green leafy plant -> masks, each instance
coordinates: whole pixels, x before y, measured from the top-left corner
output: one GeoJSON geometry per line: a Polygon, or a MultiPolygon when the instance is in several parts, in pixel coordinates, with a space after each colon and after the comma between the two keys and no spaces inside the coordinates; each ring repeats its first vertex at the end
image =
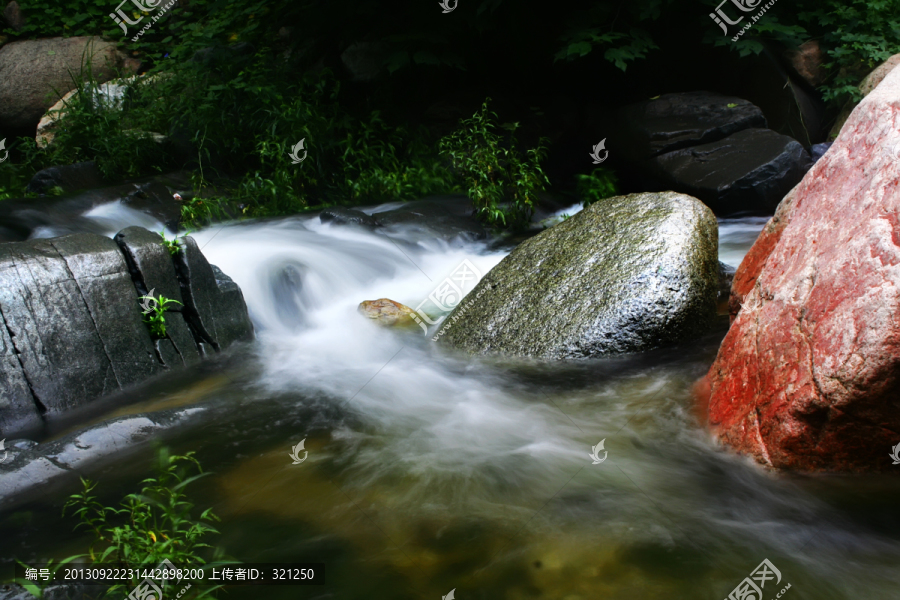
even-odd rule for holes
{"type": "Polygon", "coordinates": [[[176,300],[167,298],[161,294],[157,299],[150,295],[141,296],[140,300],[146,301],[148,307],[152,301],[153,305],[143,322],[148,324],[151,334],[154,339],[165,339],[167,335],[165,321],[165,313],[169,304],[182,304],[176,300]]]}
{"type": "Polygon", "coordinates": [[[649,32],[638,26],[639,22],[659,19],[663,0],[644,0],[637,2],[632,2],[625,5],[626,15],[620,20],[623,4],[597,2],[587,11],[574,11],[569,15],[567,27],[561,38],[562,48],[555,54],[555,60],[571,60],[586,56],[596,48],[604,48],[604,59],[612,63],[624,72],[629,62],[645,58],[650,51],[659,49],[649,32]]]}
{"type": "Polygon", "coordinates": [[[544,190],[549,183],[540,166],[540,162],[544,157],[546,140],[542,138],[536,147],[527,151],[524,156],[518,151],[515,135],[519,123],[513,123],[506,126],[510,133],[506,137],[497,132],[496,114],[488,110],[489,97],[483,104],[481,109],[470,118],[461,120],[459,129],[440,140],[439,147],[442,153],[449,158],[465,184],[466,189],[476,208],[477,216],[491,226],[499,228],[520,229],[527,225],[533,212],[537,192],[544,190]]]}
{"type": "Polygon", "coordinates": [[[585,207],[590,205],[597,201],[617,195],[618,191],[617,185],[618,180],[614,173],[609,169],[605,167],[598,167],[588,174],[582,174],[576,175],[576,186],[579,197],[581,198],[585,207]]]}
{"type": "Polygon", "coordinates": [[[177,239],[168,239],[165,234],[165,231],[160,231],[159,234],[161,236],[163,245],[165,246],[169,253],[173,256],[177,255],[179,251],[179,247],[177,239]]]}
{"type": "MultiPolygon", "coordinates": [[[[83,492],[71,495],[64,507],[64,513],[71,509],[80,521],[79,526],[93,531],[94,539],[87,554],[94,563],[119,562],[128,568],[153,568],[166,558],[177,567],[206,565],[203,549],[213,549],[213,560],[221,559],[222,553],[204,541],[208,535],[218,533],[213,524],[219,518],[208,508],[195,518],[192,514],[195,507],[183,492],[188,485],[206,475],[192,452],[182,455],[170,455],[164,448],[158,455],[158,475],[142,480],[140,492],[126,495],[117,507],[103,506],[93,494],[97,484],[82,477],[83,492]]],[[[110,587],[104,597],[121,598],[141,580],[132,580],[129,585],[123,584],[110,587]]],[[[181,598],[210,598],[218,587],[203,590],[191,589],[191,595],[181,598]]],[[[175,582],[168,581],[162,586],[165,598],[175,587],[175,582]]]]}
{"type": "MultiPolygon", "coordinates": [[[[45,590],[49,586],[53,584],[57,572],[67,564],[84,557],[84,555],[78,555],[69,557],[58,562],[50,559],[47,563],[45,574],[49,574],[48,580],[44,581],[42,577],[32,580],[25,578],[15,578],[11,579],[11,583],[15,583],[22,586],[25,590],[33,596],[39,599],[43,599],[45,590]]],[[[30,568],[27,564],[17,560],[16,562],[26,570],[30,568]]]]}
{"type": "MultiPolygon", "coordinates": [[[[859,100],[861,96],[858,86],[862,79],[875,67],[900,51],[900,0],[798,0],[769,13],[753,24],[747,35],[733,42],[732,36],[722,36],[721,32],[707,31],[704,40],[718,46],[727,46],[737,51],[742,56],[761,53],[766,47],[765,41],[772,40],[790,49],[810,40],[816,40],[823,51],[830,59],[822,65],[826,73],[826,79],[819,89],[824,99],[836,105],[859,100]]],[[[710,7],[719,3],[714,0],[709,0],[710,7]]]]}
{"type": "MultiPolygon", "coordinates": [[[[71,495],[63,508],[63,516],[69,511],[80,520],[75,529],[84,528],[92,532],[94,538],[85,554],[70,556],[58,562],[49,561],[47,569],[51,575],[50,581],[21,579],[14,579],[36,598],[43,598],[46,586],[51,585],[56,572],[66,564],[87,558],[93,563],[120,563],[124,568],[135,569],[137,577],[106,588],[101,598],[115,599],[122,598],[143,579],[136,570],[156,568],[162,561],[168,560],[177,568],[195,568],[223,564],[223,551],[204,542],[208,535],[218,533],[213,524],[219,518],[209,509],[194,517],[194,505],[188,499],[184,491],[187,486],[205,475],[193,452],[182,455],[170,455],[164,447],[158,454],[157,475],[143,480],[139,492],[126,495],[116,507],[103,505],[94,494],[97,483],[81,478],[82,492],[71,495]]],[[[220,586],[194,586],[173,580],[156,579],[165,597],[174,597],[177,591],[181,600],[196,600],[214,597],[220,586]]],[[[19,561],[23,568],[28,569],[28,565],[19,561]]]]}

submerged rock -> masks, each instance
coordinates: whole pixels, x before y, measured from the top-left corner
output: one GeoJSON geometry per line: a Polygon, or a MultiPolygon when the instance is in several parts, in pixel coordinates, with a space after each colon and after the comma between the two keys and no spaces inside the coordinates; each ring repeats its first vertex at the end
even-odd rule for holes
{"type": "Polygon", "coordinates": [[[413,327],[417,325],[416,320],[412,316],[416,314],[414,310],[407,306],[386,298],[382,298],[377,300],[360,302],[358,310],[361,314],[381,325],[396,327],[413,327]]]}
{"type": "Polygon", "coordinates": [[[897,192],[900,163],[891,150],[900,135],[900,70],[895,69],[853,112],[833,146],[785,200],[736,273],[732,297],[736,317],[709,372],[708,422],[721,441],[762,463],[777,468],[811,471],[872,471],[896,469],[887,454],[900,440],[900,331],[900,196],[897,192]]]}
{"type": "Polygon", "coordinates": [[[625,195],[601,201],[523,243],[491,270],[449,317],[439,339],[450,345],[475,354],[499,353],[538,358],[578,358],[648,350],[702,334],[715,317],[719,275],[717,222],[711,211],[695,198],[672,192],[625,195]]]}
{"type": "Polygon", "coordinates": [[[380,225],[375,218],[360,211],[344,207],[338,206],[324,209],[319,215],[320,219],[323,223],[331,223],[339,225],[356,225],[372,229],[380,225]]]}
{"type": "Polygon", "coordinates": [[[385,231],[389,232],[393,229],[404,229],[408,235],[413,230],[418,230],[422,235],[422,239],[442,239],[448,241],[456,239],[469,240],[478,240],[487,238],[487,230],[474,216],[474,206],[467,197],[460,195],[452,196],[436,196],[405,203],[400,207],[393,210],[377,213],[374,216],[385,231]]]}

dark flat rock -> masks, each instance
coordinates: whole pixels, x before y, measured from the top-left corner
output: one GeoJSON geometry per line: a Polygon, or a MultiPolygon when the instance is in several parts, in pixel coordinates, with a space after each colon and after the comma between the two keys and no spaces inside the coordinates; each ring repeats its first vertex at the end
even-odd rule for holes
{"type": "Polygon", "coordinates": [[[748,101],[743,99],[704,91],[665,94],[656,99],[648,100],[621,109],[616,115],[616,134],[610,138],[616,142],[606,145],[612,151],[621,151],[628,160],[640,161],[675,150],[719,140],[744,129],[766,127],[766,121],[761,110],[748,101]]]}
{"type": "Polygon", "coordinates": [[[803,177],[812,165],[811,159],[800,143],[789,137],[764,129],[746,129],[721,140],[663,154],[652,160],[652,170],[659,180],[672,189],[695,196],[711,207],[717,215],[724,216],[745,212],[772,214],[782,199],[803,177]]]}

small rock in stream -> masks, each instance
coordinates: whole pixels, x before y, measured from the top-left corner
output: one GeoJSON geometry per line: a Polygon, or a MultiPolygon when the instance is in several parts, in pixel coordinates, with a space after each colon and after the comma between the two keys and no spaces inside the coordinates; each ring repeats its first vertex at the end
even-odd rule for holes
{"type": "Polygon", "coordinates": [[[380,325],[394,327],[416,327],[416,321],[414,317],[415,311],[407,306],[386,298],[382,298],[377,300],[361,302],[358,308],[359,312],[380,325]]]}

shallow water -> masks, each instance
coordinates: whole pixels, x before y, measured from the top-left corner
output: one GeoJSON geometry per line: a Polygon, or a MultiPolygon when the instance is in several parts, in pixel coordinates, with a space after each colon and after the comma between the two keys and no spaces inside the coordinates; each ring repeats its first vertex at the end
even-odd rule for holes
{"type": "MultiPolygon", "coordinates": [[[[179,405],[226,408],[225,414],[166,440],[175,452],[195,451],[212,475],[193,484],[191,496],[198,506],[211,506],[223,520],[213,541],[244,562],[325,562],[326,586],[230,589],[228,598],[440,598],[454,589],[456,599],[723,599],[766,558],[780,570],[782,581],[763,588],[768,600],[790,582],[785,598],[896,598],[900,571],[900,521],[893,506],[899,484],[885,477],[797,477],[772,475],[718,447],[693,415],[689,385],[709,367],[726,328],[724,322],[702,340],[632,357],[573,362],[472,360],[449,353],[420,332],[398,333],[378,328],[355,313],[359,301],[387,297],[416,307],[466,259],[483,274],[506,255],[481,243],[452,247],[437,242],[424,245],[319,223],[315,217],[210,229],[194,234],[206,256],[241,284],[259,338],[227,361],[215,362],[187,389],[161,393],[145,390],[135,393],[134,413],[179,405]],[[309,458],[295,466],[288,454],[303,439],[309,458]],[[601,439],[604,443],[597,464],[590,455],[601,439]]],[[[69,533],[74,521],[59,518],[60,497],[0,517],[0,535],[11,541],[2,553],[30,561],[84,550],[87,536],[69,533]]],[[[142,458],[126,457],[94,474],[111,502],[147,474],[152,448],[142,458]]],[[[765,219],[720,221],[722,261],[737,266],[765,219]]]]}

